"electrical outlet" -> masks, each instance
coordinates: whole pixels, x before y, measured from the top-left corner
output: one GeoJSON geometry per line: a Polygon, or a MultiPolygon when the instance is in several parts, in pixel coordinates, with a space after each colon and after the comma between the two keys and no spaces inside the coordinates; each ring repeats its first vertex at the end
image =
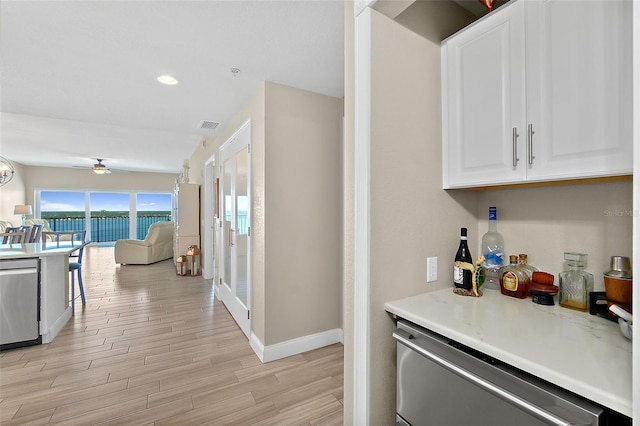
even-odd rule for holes
{"type": "Polygon", "coordinates": [[[427,282],[430,282],[437,281],[437,257],[428,257],[427,260],[427,282]]]}

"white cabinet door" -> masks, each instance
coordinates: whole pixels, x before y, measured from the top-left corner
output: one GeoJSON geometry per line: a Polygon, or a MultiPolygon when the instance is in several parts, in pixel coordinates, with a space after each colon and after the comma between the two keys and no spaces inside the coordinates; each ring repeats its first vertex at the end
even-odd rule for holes
{"type": "Polygon", "coordinates": [[[524,181],[525,177],[524,157],[525,95],[524,22],[524,5],[520,2],[498,10],[449,39],[443,45],[442,69],[443,91],[443,187],[449,188],[524,181]]]}
{"type": "Polygon", "coordinates": [[[631,49],[632,13],[630,1],[580,1],[546,0],[525,2],[527,69],[527,124],[532,126],[533,135],[524,134],[531,152],[527,157],[527,179],[533,181],[632,173],[632,131],[631,49]]]}

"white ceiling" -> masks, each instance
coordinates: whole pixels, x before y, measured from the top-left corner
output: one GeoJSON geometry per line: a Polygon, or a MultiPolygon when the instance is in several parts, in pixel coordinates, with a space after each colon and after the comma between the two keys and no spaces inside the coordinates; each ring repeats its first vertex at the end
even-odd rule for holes
{"type": "Polygon", "coordinates": [[[205,136],[217,134],[265,80],[338,97],[343,96],[343,4],[341,0],[175,1],[38,1],[4,0],[0,4],[0,155],[22,164],[40,166],[91,166],[97,158],[104,158],[108,167],[126,170],[179,173],[184,158],[188,158],[205,136]],[[156,76],[169,73],[179,80],[179,85],[168,86],[157,83],[156,76]],[[198,129],[201,119],[222,123],[215,131],[198,129]],[[240,68],[240,74],[234,77],[230,68],[240,68]]]}

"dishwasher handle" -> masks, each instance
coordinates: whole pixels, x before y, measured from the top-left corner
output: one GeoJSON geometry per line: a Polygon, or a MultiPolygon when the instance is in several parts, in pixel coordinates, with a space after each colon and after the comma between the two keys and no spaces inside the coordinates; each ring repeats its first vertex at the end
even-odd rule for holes
{"type": "Polygon", "coordinates": [[[405,330],[401,329],[395,329],[393,336],[397,341],[444,368],[462,378],[476,385],[486,391],[511,404],[532,415],[541,420],[549,422],[554,425],[563,426],[572,426],[574,423],[561,418],[546,410],[533,404],[505,389],[494,384],[471,372],[462,368],[455,364],[425,349],[418,344],[414,342],[414,336],[405,330]]]}
{"type": "Polygon", "coordinates": [[[34,274],[38,273],[38,269],[36,268],[20,268],[18,269],[0,269],[0,276],[18,275],[29,274],[34,274]]]}

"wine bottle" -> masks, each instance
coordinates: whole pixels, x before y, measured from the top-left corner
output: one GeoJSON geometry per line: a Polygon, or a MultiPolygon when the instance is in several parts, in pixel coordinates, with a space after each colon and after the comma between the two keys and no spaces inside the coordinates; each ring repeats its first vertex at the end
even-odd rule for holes
{"type": "Polygon", "coordinates": [[[500,289],[500,279],[498,273],[499,269],[504,265],[504,239],[497,229],[497,208],[492,205],[489,209],[489,227],[488,232],[483,235],[481,242],[481,249],[484,260],[483,266],[485,278],[484,284],[484,288],[496,289],[500,289]]]}
{"type": "MultiPolygon", "coordinates": [[[[454,286],[457,288],[462,288],[470,291],[472,287],[472,271],[464,269],[454,264],[454,286]]],[[[460,243],[455,258],[455,262],[464,262],[472,264],[472,257],[469,250],[467,242],[467,228],[461,228],[460,243]]]]}

